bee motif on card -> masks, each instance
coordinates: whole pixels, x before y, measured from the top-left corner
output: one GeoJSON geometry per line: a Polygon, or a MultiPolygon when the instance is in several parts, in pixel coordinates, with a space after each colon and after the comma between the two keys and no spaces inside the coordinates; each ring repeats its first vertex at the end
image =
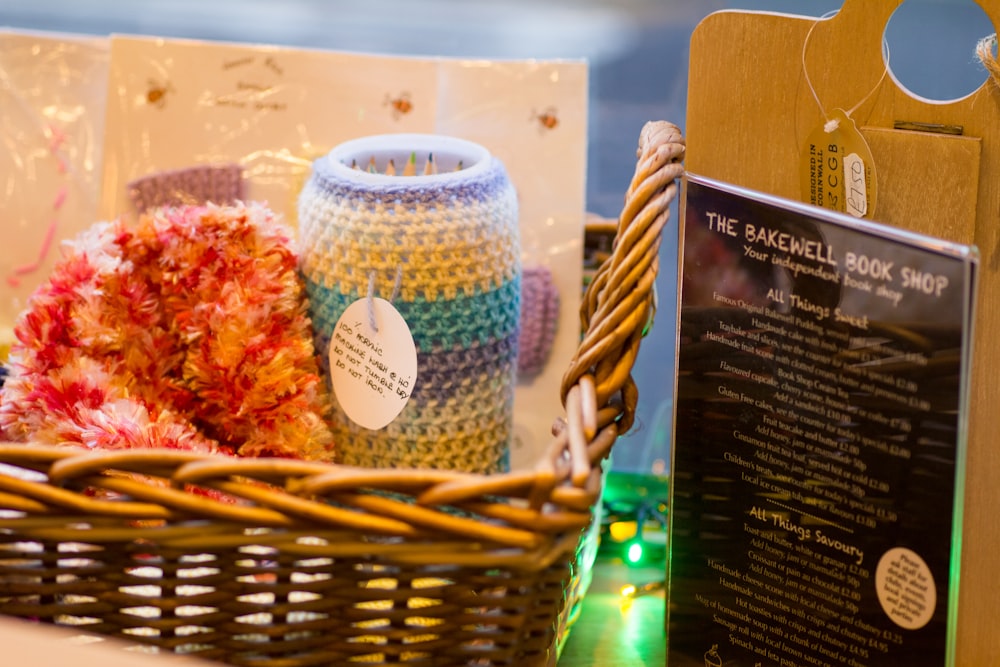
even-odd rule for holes
{"type": "Polygon", "coordinates": [[[411,98],[410,93],[405,91],[394,98],[387,93],[383,106],[389,106],[394,119],[398,120],[402,116],[411,112],[413,108],[413,104],[411,98]]]}
{"type": "Polygon", "coordinates": [[[167,100],[167,95],[173,91],[172,85],[167,81],[162,83],[152,78],[148,80],[148,88],[145,97],[146,103],[157,108],[163,108],[167,100]]]}
{"type": "Polygon", "coordinates": [[[278,64],[274,58],[269,56],[264,60],[263,65],[276,75],[281,76],[283,75],[283,70],[278,64]]]}
{"type": "Polygon", "coordinates": [[[540,113],[533,112],[530,120],[537,122],[541,131],[550,131],[556,129],[559,123],[558,112],[554,106],[550,106],[540,113]]]}

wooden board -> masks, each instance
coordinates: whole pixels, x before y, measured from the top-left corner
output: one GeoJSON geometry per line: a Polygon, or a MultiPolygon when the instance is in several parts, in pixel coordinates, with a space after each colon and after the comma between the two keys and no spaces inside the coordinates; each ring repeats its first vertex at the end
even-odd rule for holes
{"type": "MultiPolygon", "coordinates": [[[[995,609],[1000,596],[1000,579],[993,568],[1000,546],[1000,448],[995,442],[1000,427],[1000,348],[991,338],[1000,328],[1000,88],[989,82],[964,99],[934,104],[912,96],[884,74],[881,43],[886,23],[902,0],[847,0],[839,13],[826,20],[769,13],[729,11],[710,15],[694,30],[691,43],[686,136],[688,146],[686,165],[691,172],[792,199],[802,200],[799,157],[807,136],[825,120],[803,74],[803,44],[809,36],[804,65],[824,109],[849,108],[865,100],[852,116],[870,144],[878,175],[878,202],[874,216],[877,221],[979,247],[982,258],[977,313],[965,494],[956,665],[1000,665],[1000,641],[996,640],[995,609]],[[961,137],[893,129],[896,121],[963,126],[961,137]]],[[[994,25],[1000,25],[1000,2],[980,0],[994,25]]]]}

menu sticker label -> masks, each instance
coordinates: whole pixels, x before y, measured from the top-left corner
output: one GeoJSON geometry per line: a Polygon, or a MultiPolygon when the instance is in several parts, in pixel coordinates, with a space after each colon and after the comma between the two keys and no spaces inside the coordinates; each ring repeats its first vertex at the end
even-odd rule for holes
{"type": "Polygon", "coordinates": [[[758,666],[800,665],[870,667],[949,664],[948,626],[954,621],[961,512],[962,455],[976,258],[974,250],[689,175],[685,187],[675,429],[673,449],[669,574],[668,663],[758,666]]]}

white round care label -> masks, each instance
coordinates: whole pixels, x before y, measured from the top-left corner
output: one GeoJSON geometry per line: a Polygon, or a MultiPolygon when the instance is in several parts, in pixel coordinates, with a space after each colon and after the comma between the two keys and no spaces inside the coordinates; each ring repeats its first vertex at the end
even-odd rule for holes
{"type": "Polygon", "coordinates": [[[907,548],[897,547],[886,552],[879,561],[875,574],[875,584],[880,603],[887,616],[899,626],[911,630],[919,629],[929,622],[935,610],[937,601],[936,588],[932,575],[926,563],[918,554],[907,548]]]}
{"type": "Polygon", "coordinates": [[[417,357],[415,344],[408,325],[392,304],[381,298],[362,298],[349,305],[337,322],[330,342],[329,357],[332,384],[336,400],[348,418],[366,429],[379,430],[392,422],[403,410],[415,385],[417,372],[417,357]]]}

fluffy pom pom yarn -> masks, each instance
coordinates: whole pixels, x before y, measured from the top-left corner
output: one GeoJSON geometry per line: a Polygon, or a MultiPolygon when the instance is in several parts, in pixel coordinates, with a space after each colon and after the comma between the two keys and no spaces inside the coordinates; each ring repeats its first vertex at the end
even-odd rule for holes
{"type": "Polygon", "coordinates": [[[332,459],[332,436],[326,421],[329,397],[319,375],[291,231],[262,204],[160,208],[142,216],[134,230],[119,221],[98,223],[65,246],[64,255],[47,282],[36,291],[15,326],[16,341],[10,353],[7,378],[0,393],[0,429],[7,440],[78,445],[96,449],[165,448],[228,453],[243,456],[275,456],[312,459],[332,459]]]}

